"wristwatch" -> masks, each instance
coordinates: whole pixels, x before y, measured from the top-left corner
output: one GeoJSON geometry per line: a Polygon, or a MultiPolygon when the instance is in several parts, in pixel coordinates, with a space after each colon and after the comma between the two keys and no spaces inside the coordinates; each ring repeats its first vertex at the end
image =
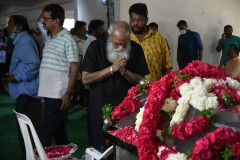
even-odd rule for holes
{"type": "Polygon", "coordinates": [[[70,90],[66,91],[66,95],[70,96],[68,97],[73,97],[74,91],[68,91],[70,90]]]}

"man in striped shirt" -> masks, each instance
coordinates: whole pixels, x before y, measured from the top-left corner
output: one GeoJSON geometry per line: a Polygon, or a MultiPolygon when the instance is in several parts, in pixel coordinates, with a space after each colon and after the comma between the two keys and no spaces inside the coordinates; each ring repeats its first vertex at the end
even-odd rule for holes
{"type": "Polygon", "coordinates": [[[41,21],[45,29],[49,31],[50,34],[45,43],[42,60],[40,68],[40,75],[39,77],[40,81],[38,95],[44,97],[45,103],[45,108],[41,125],[40,136],[43,147],[51,145],[51,142],[54,136],[56,144],[59,145],[68,144],[67,136],[66,127],[65,129],[66,110],[70,105],[70,103],[76,81],[79,68],[78,48],[74,39],[68,31],[62,27],[65,17],[64,9],[60,5],[56,4],[49,4],[43,8],[42,18],[41,21]]]}

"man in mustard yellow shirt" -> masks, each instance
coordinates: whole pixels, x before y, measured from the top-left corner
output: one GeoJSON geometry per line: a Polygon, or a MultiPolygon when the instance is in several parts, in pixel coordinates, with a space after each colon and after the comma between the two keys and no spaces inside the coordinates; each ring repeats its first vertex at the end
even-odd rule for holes
{"type": "Polygon", "coordinates": [[[142,3],[136,3],[131,6],[129,10],[130,20],[130,24],[132,32],[130,36],[131,39],[141,45],[143,49],[150,73],[150,74],[144,77],[150,81],[155,81],[159,80],[162,76],[170,72],[172,68],[171,58],[170,57],[170,53],[165,39],[160,33],[155,31],[151,29],[147,26],[148,18],[148,12],[146,4],[142,3]]]}

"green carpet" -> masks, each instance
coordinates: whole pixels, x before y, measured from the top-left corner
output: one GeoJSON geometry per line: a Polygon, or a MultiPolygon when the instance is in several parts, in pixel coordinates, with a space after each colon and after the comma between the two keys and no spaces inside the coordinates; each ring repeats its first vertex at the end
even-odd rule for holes
{"type": "MultiPolygon", "coordinates": [[[[20,149],[18,143],[16,127],[16,121],[17,123],[16,117],[12,110],[15,109],[15,101],[11,99],[8,95],[0,95],[0,147],[1,145],[0,152],[0,159],[13,160],[18,160],[20,156],[20,149]]],[[[87,134],[87,124],[86,120],[87,116],[87,113],[85,109],[78,111],[72,113],[68,115],[68,121],[67,125],[68,135],[69,141],[78,145],[78,150],[72,155],[77,158],[81,158],[84,153],[86,148],[88,147],[87,134]]]]}

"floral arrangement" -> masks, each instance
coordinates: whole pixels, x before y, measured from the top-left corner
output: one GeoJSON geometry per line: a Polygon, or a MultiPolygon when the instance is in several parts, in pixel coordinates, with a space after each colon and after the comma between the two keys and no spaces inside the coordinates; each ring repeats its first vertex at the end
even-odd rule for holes
{"type": "MultiPolygon", "coordinates": [[[[157,131],[163,127],[165,116],[163,113],[168,113],[171,119],[169,129],[169,133],[176,138],[183,140],[185,140],[202,133],[217,120],[211,110],[228,110],[239,113],[240,109],[235,107],[240,103],[240,84],[236,79],[228,77],[219,67],[213,66],[199,61],[195,61],[187,65],[185,69],[173,72],[163,77],[157,82],[147,84],[147,88],[146,91],[148,95],[146,102],[138,114],[135,128],[138,132],[137,141],[135,144],[137,147],[139,158],[141,160],[176,159],[194,159],[191,157],[201,157],[201,159],[207,159],[205,153],[201,155],[202,152],[196,152],[196,148],[200,148],[205,146],[205,141],[198,140],[195,145],[192,152],[189,156],[178,152],[172,147],[162,145],[159,141],[156,140],[157,131]],[[192,107],[202,113],[202,114],[192,119],[188,120],[186,116],[191,107],[192,107]]],[[[129,90],[128,94],[123,101],[113,110],[112,119],[117,120],[117,121],[133,112],[140,107],[140,102],[138,98],[139,94],[139,84],[129,90]]],[[[226,134],[237,135],[225,138],[231,142],[233,138],[235,142],[237,142],[239,133],[227,128],[220,127],[216,132],[209,133],[211,138],[216,137],[220,131],[224,131],[226,134]]],[[[228,149],[229,153],[235,155],[235,157],[239,155],[239,151],[234,148],[233,143],[226,143],[222,144],[218,151],[219,154],[223,148],[229,145],[234,149],[228,149]]],[[[213,147],[214,148],[211,152],[216,150],[213,143],[208,143],[209,149],[213,147]]],[[[125,134],[120,134],[119,137],[124,138],[125,134]]],[[[203,139],[205,139],[210,136],[206,135],[203,139]]],[[[214,153],[211,157],[215,157],[214,153]]],[[[208,149],[206,153],[210,152],[208,149]]]]}
{"type": "MultiPolygon", "coordinates": [[[[234,148],[239,145],[240,139],[240,133],[238,132],[236,132],[229,128],[225,128],[221,127],[219,128],[213,132],[209,133],[205,136],[197,141],[194,146],[193,149],[193,151],[189,158],[189,160],[202,160],[202,159],[206,160],[217,159],[217,157],[220,153],[221,149],[222,149],[228,145],[233,145],[232,153],[232,157],[237,158],[235,157],[239,157],[239,149],[234,148]],[[237,152],[237,153],[235,152],[236,150],[237,152]]],[[[220,156],[221,158],[226,157],[227,154],[222,153],[220,156]]]]}
{"type": "Polygon", "coordinates": [[[146,92],[147,93],[149,92],[148,87],[149,89],[151,85],[150,83],[146,84],[142,84],[144,83],[140,84],[139,84],[134,87],[133,87],[128,91],[127,95],[121,103],[116,107],[112,113],[112,119],[117,120],[119,120],[133,112],[138,108],[140,107],[140,100],[136,97],[138,97],[142,94],[146,92]]]}
{"type": "MultiPolygon", "coordinates": [[[[75,152],[77,149],[78,148],[76,144],[71,144],[67,145],[63,145],[49,146],[44,148],[44,150],[48,158],[55,158],[53,159],[62,158],[66,158],[75,152]]],[[[34,150],[35,155],[36,159],[39,159],[40,158],[38,153],[37,150],[34,150]]]]}

